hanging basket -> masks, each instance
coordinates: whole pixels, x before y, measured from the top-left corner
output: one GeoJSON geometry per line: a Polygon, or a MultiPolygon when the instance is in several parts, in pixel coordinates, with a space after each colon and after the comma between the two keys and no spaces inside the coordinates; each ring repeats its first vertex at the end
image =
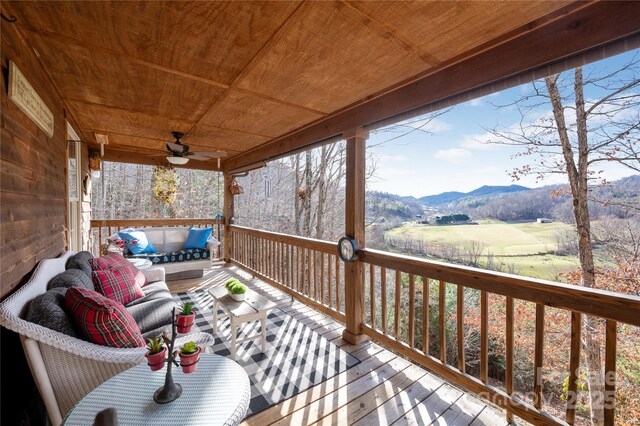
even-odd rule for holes
{"type": "Polygon", "coordinates": [[[242,186],[235,180],[233,180],[233,181],[230,188],[230,193],[233,195],[239,195],[244,193],[244,190],[242,186]]]}

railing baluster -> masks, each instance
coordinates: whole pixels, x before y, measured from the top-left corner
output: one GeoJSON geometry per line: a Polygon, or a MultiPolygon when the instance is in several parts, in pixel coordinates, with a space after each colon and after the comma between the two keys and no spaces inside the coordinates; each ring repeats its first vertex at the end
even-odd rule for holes
{"type": "MultiPolygon", "coordinates": [[[[327,280],[328,302],[329,307],[333,307],[333,294],[332,289],[333,287],[331,278],[332,276],[332,257],[330,254],[327,258],[328,270],[327,280]]],[[[337,276],[337,271],[336,274],[337,276]]]]}
{"type": "Polygon", "coordinates": [[[376,329],[375,308],[375,269],[374,265],[369,264],[370,280],[370,304],[371,320],[371,324],[372,328],[376,329]]]}
{"type": "Polygon", "coordinates": [[[312,293],[311,288],[311,270],[312,272],[311,265],[312,258],[311,254],[313,252],[309,249],[308,248],[305,252],[306,272],[306,295],[311,298],[312,293]]]}
{"type": "Polygon", "coordinates": [[[465,359],[464,336],[464,286],[457,284],[457,334],[458,356],[458,368],[461,372],[465,372],[465,359]]]}
{"type": "Polygon", "coordinates": [[[542,407],[542,382],[543,360],[544,336],[544,327],[545,305],[538,303],[536,306],[536,317],[535,340],[534,369],[534,407],[540,410],[542,407]]]}
{"type": "Polygon", "coordinates": [[[340,267],[339,258],[336,256],[334,256],[335,261],[336,277],[336,310],[341,313],[341,302],[342,298],[340,285],[341,281],[340,276],[340,267]]]}
{"type": "Polygon", "coordinates": [[[293,289],[295,284],[295,278],[294,271],[295,265],[294,248],[293,244],[290,244],[288,249],[289,255],[289,268],[288,287],[293,289]]]}
{"type": "Polygon", "coordinates": [[[321,252],[319,253],[320,257],[320,295],[321,303],[324,304],[326,303],[325,298],[325,268],[324,263],[325,253],[321,252]]]}
{"type": "Polygon", "coordinates": [[[577,387],[579,378],[578,373],[580,362],[581,333],[582,323],[581,313],[571,311],[571,335],[570,352],[569,379],[567,395],[566,421],[569,425],[573,425],[575,422],[575,414],[577,398],[577,387]]]}
{"type": "Polygon", "coordinates": [[[446,292],[446,283],[440,279],[439,284],[439,332],[440,354],[440,360],[442,363],[446,363],[446,331],[445,314],[446,292]]]}
{"type": "Polygon", "coordinates": [[[613,426],[615,423],[615,401],[616,367],[617,345],[617,322],[612,320],[606,320],[605,355],[605,381],[604,412],[604,424],[607,426],[613,426]]]}
{"type": "Polygon", "coordinates": [[[423,352],[428,355],[429,341],[429,280],[426,276],[422,276],[423,288],[423,345],[423,352]]]}
{"type": "Polygon", "coordinates": [[[401,272],[398,270],[396,270],[395,281],[395,296],[394,329],[394,336],[396,340],[400,340],[399,332],[400,322],[400,313],[401,291],[401,272]]]}
{"type": "MultiPolygon", "coordinates": [[[[513,337],[514,323],[513,325],[514,317],[514,302],[512,297],[506,297],[506,343],[505,354],[506,360],[505,365],[506,369],[505,374],[505,387],[507,394],[511,396],[513,393],[513,337]]],[[[508,423],[512,423],[514,419],[511,412],[507,411],[506,417],[508,423]]]]}
{"type": "Polygon", "coordinates": [[[480,378],[483,383],[486,383],[488,379],[488,296],[487,291],[483,290],[481,291],[480,308],[481,329],[480,334],[480,378]]]}
{"type": "Polygon", "coordinates": [[[381,312],[382,330],[384,334],[387,334],[387,312],[386,289],[386,268],[381,266],[381,312]]]}
{"type": "Polygon", "coordinates": [[[415,274],[409,274],[409,311],[408,316],[409,338],[409,344],[412,349],[415,347],[415,274]]]}
{"type": "Polygon", "coordinates": [[[319,293],[318,290],[317,280],[318,272],[317,264],[318,256],[318,252],[314,250],[313,253],[313,280],[314,294],[314,298],[317,302],[319,293]]]}

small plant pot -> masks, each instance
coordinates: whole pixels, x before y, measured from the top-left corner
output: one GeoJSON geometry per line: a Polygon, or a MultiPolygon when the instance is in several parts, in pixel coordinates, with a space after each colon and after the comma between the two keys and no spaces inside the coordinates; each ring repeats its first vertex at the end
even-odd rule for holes
{"type": "Polygon", "coordinates": [[[162,369],[164,365],[166,359],[166,355],[167,349],[165,346],[162,351],[154,354],[150,354],[148,353],[145,355],[148,361],[148,365],[150,366],[151,371],[156,371],[162,369]]]}
{"type": "Polygon", "coordinates": [[[182,371],[186,374],[192,373],[196,371],[197,367],[197,363],[199,360],[201,349],[199,346],[198,349],[195,353],[189,354],[185,354],[180,351],[180,362],[182,369],[182,371]]]}
{"type": "Polygon", "coordinates": [[[192,314],[186,315],[178,314],[177,317],[177,325],[176,323],[178,333],[189,333],[194,323],[196,313],[194,311],[192,314]]]}
{"type": "Polygon", "coordinates": [[[232,299],[233,299],[236,301],[241,301],[245,300],[246,293],[240,294],[235,294],[230,291],[228,291],[228,293],[232,299]]]}

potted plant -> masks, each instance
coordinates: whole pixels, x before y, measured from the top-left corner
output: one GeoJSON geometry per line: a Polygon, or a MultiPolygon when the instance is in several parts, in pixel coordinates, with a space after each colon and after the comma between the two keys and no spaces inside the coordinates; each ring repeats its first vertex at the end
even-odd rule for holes
{"type": "Polygon", "coordinates": [[[228,293],[234,300],[239,301],[244,301],[247,290],[246,286],[241,283],[237,280],[233,282],[229,282],[226,286],[228,293]]]}
{"type": "Polygon", "coordinates": [[[182,371],[186,374],[188,374],[196,371],[197,365],[201,352],[201,348],[193,341],[189,341],[182,345],[180,349],[180,363],[182,367],[182,371]]]}
{"type": "Polygon", "coordinates": [[[194,306],[194,302],[186,302],[180,306],[181,311],[177,314],[177,333],[189,333],[194,322],[196,312],[193,310],[194,306]]]}
{"type": "Polygon", "coordinates": [[[155,338],[147,338],[147,345],[148,351],[146,355],[151,371],[156,371],[161,369],[164,365],[167,349],[164,340],[162,336],[159,336],[155,338]]]}

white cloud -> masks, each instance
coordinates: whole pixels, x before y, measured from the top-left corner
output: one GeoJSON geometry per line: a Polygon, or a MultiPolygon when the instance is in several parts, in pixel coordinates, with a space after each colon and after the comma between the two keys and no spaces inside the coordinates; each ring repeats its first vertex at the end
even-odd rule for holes
{"type": "Polygon", "coordinates": [[[452,149],[441,150],[437,151],[434,155],[435,158],[447,161],[454,163],[459,163],[467,159],[472,157],[472,153],[469,150],[460,148],[450,148],[452,149]]]}
{"type": "Polygon", "coordinates": [[[475,98],[468,102],[468,106],[475,107],[482,106],[483,104],[482,98],[475,98]]]}
{"type": "Polygon", "coordinates": [[[502,145],[488,143],[496,139],[495,136],[488,132],[481,134],[469,135],[465,135],[460,143],[460,146],[468,150],[472,150],[487,151],[500,149],[502,145]]]}

